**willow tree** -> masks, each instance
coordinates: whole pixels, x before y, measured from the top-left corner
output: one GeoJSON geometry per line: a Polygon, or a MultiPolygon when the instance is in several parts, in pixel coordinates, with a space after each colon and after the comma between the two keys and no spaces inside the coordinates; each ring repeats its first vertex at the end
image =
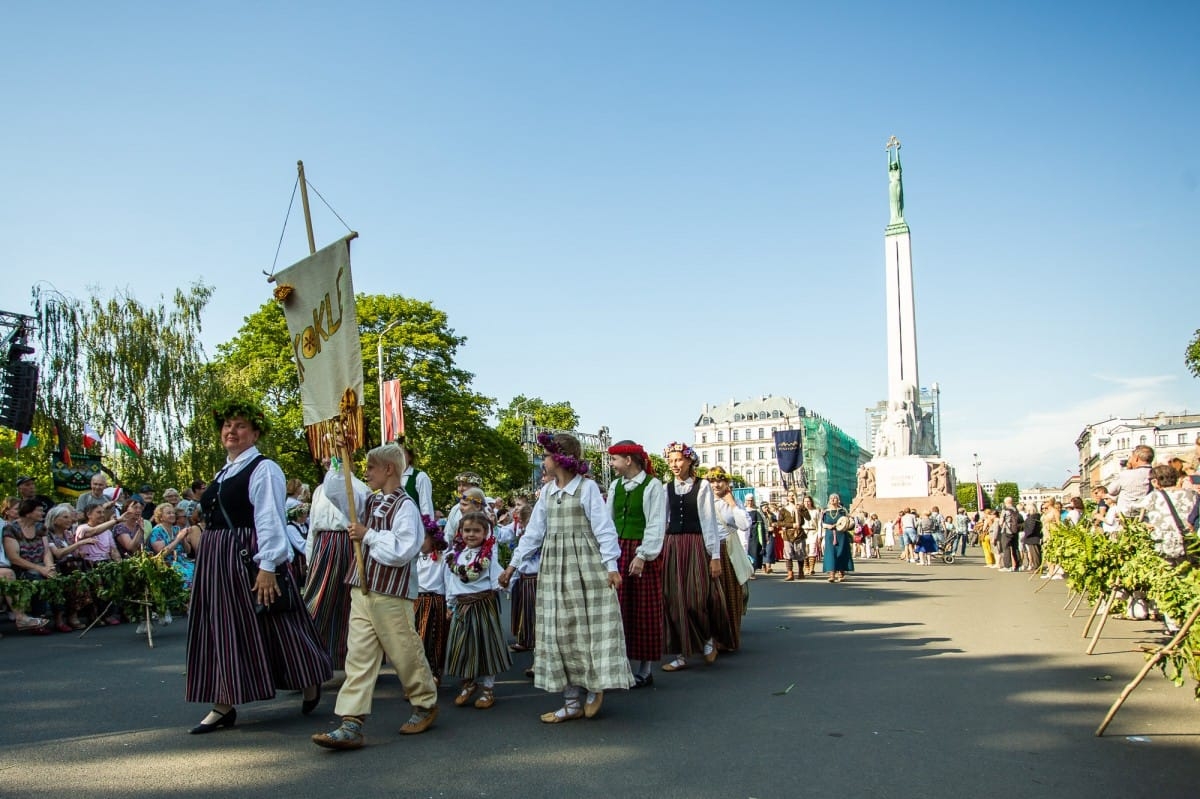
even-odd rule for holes
{"type": "MultiPolygon", "coordinates": [[[[473,374],[456,366],[455,355],[466,340],[449,327],[447,314],[430,303],[397,295],[358,294],[356,306],[363,355],[365,446],[374,446],[380,442],[377,352],[381,334],[387,329],[382,348],[385,379],[401,379],[407,440],[417,454],[418,467],[430,474],[438,507],[451,503],[455,473],[468,469],[481,473],[490,487],[500,491],[519,486],[526,480],[527,464],[518,444],[500,435],[485,422],[494,409],[494,400],[472,390],[473,374]]],[[[269,301],[246,318],[236,337],[220,345],[213,363],[220,384],[227,390],[251,396],[262,402],[274,426],[269,441],[263,440],[264,449],[279,461],[286,474],[311,482],[321,475],[309,455],[304,433],[297,372],[284,316],[277,303],[269,301]]]]}
{"type": "Polygon", "coordinates": [[[203,373],[206,358],[200,339],[202,314],[214,289],[199,281],[185,289],[177,289],[170,300],[160,297],[156,304],[142,304],[127,290],[118,290],[105,297],[96,293],[84,300],[69,297],[43,284],[34,285],[32,293],[40,374],[38,410],[48,420],[62,420],[67,431],[77,435],[86,423],[107,434],[117,425],[139,445],[143,458],[106,457],[118,464],[118,477],[126,484],[148,480],[158,485],[179,485],[191,476],[208,474],[214,439],[191,442],[186,431],[202,405],[203,373]]]}

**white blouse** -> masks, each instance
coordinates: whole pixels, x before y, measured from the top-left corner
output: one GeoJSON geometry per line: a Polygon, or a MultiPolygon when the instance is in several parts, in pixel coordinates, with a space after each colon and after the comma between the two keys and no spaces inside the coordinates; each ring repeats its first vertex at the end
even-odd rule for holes
{"type": "MultiPolygon", "coordinates": [[[[499,562],[498,553],[494,547],[487,572],[471,582],[465,582],[452,570],[455,563],[453,549],[449,549],[440,556],[443,563],[445,591],[448,606],[455,607],[459,596],[499,589],[499,577],[502,572],[499,562]]],[[[464,548],[458,558],[458,562],[464,565],[469,565],[480,548],[464,548]]]]}
{"type": "Polygon", "coordinates": [[[445,563],[446,552],[437,554],[437,560],[433,559],[433,553],[428,554],[424,553],[419,554],[416,560],[416,569],[418,580],[418,591],[439,594],[446,594],[445,586],[447,569],[445,563]]]}
{"type": "Polygon", "coordinates": [[[620,554],[617,532],[608,509],[594,480],[586,479],[577,474],[566,486],[559,488],[556,483],[546,483],[534,507],[524,535],[520,539],[509,565],[518,569],[534,551],[540,551],[547,532],[547,503],[559,500],[563,493],[573,496],[577,495],[599,546],[601,558],[609,572],[615,572],[620,554]]]}

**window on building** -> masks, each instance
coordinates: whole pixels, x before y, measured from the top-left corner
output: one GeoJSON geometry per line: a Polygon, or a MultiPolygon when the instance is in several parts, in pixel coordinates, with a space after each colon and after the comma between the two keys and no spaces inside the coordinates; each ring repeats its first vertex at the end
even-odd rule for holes
{"type": "Polygon", "coordinates": [[[1139,439],[1139,445],[1145,445],[1147,442],[1147,436],[1143,435],[1141,435],[1139,439]]]}
{"type": "Polygon", "coordinates": [[[716,442],[724,442],[724,431],[718,430],[716,433],[716,442]]]}
{"type": "Polygon", "coordinates": [[[772,468],[770,471],[770,475],[771,485],[778,485],[779,479],[779,473],[777,468],[772,468]]]}
{"type": "Polygon", "coordinates": [[[732,450],[731,459],[734,463],[740,460],[740,454],[741,450],[736,448],[732,450]]]}
{"type": "Polygon", "coordinates": [[[701,436],[701,444],[706,444],[707,442],[707,433],[702,433],[701,436]]]}
{"type": "Polygon", "coordinates": [[[758,428],[757,434],[758,432],[758,438],[761,439],[765,437],[764,432],[764,428],[758,428]]]}
{"type": "Polygon", "coordinates": [[[760,485],[766,485],[766,474],[764,470],[758,470],[758,479],[757,483],[760,485]]]}
{"type": "Polygon", "coordinates": [[[1156,446],[1166,446],[1168,441],[1168,436],[1164,434],[1157,435],[1157,442],[1156,446]]]}
{"type": "Polygon", "coordinates": [[[1187,441],[1187,433],[1180,433],[1177,437],[1177,445],[1186,445],[1187,441]]]}
{"type": "Polygon", "coordinates": [[[739,430],[733,429],[731,435],[731,441],[739,441],[739,430]]]}
{"type": "Polygon", "coordinates": [[[775,447],[770,447],[769,452],[769,457],[773,459],[776,457],[775,447]]]}
{"type": "Polygon", "coordinates": [[[725,450],[717,450],[716,455],[716,459],[717,463],[724,463],[724,458],[725,450]]]}
{"type": "Polygon", "coordinates": [[[777,432],[777,428],[773,426],[770,429],[772,436],[777,432]]]}
{"type": "Polygon", "coordinates": [[[709,451],[705,451],[701,453],[701,463],[706,465],[709,461],[709,451]]]}

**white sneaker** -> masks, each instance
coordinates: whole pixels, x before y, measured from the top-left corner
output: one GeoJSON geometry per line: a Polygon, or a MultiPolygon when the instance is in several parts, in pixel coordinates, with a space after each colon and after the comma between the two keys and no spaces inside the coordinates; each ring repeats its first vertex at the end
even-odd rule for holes
{"type": "Polygon", "coordinates": [[[998,570],[1001,572],[1011,572],[1015,571],[1011,568],[1005,567],[998,570]]]}

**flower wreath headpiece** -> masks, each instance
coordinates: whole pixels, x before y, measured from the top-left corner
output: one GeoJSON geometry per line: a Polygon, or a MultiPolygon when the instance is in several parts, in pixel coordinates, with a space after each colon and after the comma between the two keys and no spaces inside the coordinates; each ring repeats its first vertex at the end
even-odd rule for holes
{"type": "Polygon", "coordinates": [[[556,464],[561,467],[579,475],[586,475],[590,469],[587,461],[564,454],[552,435],[548,433],[542,433],[538,435],[537,441],[556,464]]]}
{"type": "Polygon", "coordinates": [[[705,479],[712,483],[714,481],[729,482],[731,479],[730,475],[721,466],[716,466],[704,475],[705,479]]]}
{"type": "Polygon", "coordinates": [[[669,456],[673,452],[678,452],[689,458],[693,463],[697,463],[699,459],[693,448],[688,444],[681,442],[672,442],[664,449],[664,457],[669,456]]]}
{"type": "Polygon", "coordinates": [[[245,398],[230,397],[216,400],[211,409],[211,414],[218,432],[227,420],[233,418],[245,418],[254,429],[266,436],[270,431],[271,426],[262,407],[255,402],[245,398]]]}
{"type": "Polygon", "coordinates": [[[434,518],[428,515],[422,514],[422,522],[426,534],[432,536],[433,540],[433,551],[430,556],[435,562],[438,558],[438,553],[444,551],[447,547],[444,531],[434,518]]]}

